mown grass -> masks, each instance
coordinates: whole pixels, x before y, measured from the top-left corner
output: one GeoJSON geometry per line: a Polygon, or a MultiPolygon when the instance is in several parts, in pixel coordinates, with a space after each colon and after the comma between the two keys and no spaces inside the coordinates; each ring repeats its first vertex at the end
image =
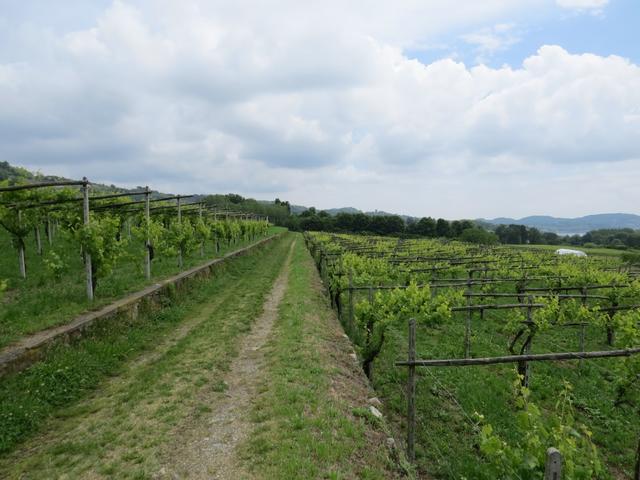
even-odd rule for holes
{"type": "Polygon", "coordinates": [[[288,286],[268,347],[267,359],[268,365],[259,396],[252,411],[255,427],[250,439],[243,448],[244,461],[257,478],[281,479],[379,479],[396,478],[398,474],[388,456],[379,424],[367,414],[366,401],[367,390],[361,378],[347,377],[341,385],[340,376],[345,375],[349,367],[339,366],[341,360],[348,359],[350,368],[354,366],[346,351],[339,352],[338,344],[347,345],[338,328],[330,308],[321,291],[313,286],[319,284],[313,263],[300,237],[293,253],[288,286]],[[350,394],[355,396],[348,400],[350,394]]]}
{"type": "Polygon", "coordinates": [[[234,259],[217,270],[212,279],[195,281],[189,290],[159,312],[143,315],[133,322],[119,321],[93,330],[91,335],[71,345],[61,345],[52,350],[46,360],[21,373],[1,379],[0,388],[0,478],[79,478],[90,472],[113,478],[150,478],[158,468],[158,452],[166,440],[168,432],[187,417],[201,415],[208,407],[199,393],[203,391],[220,392],[223,375],[235,353],[238,338],[250,328],[251,323],[261,310],[264,299],[280,269],[291,241],[289,236],[263,246],[249,255],[234,259]]]}
{"type": "MultiPolygon", "coordinates": [[[[96,309],[132,292],[179,272],[176,258],[154,258],[152,268],[152,279],[147,281],[143,272],[144,247],[133,239],[128,243],[126,256],[120,259],[110,275],[99,280],[96,291],[96,297],[93,303],[89,303],[86,298],[84,269],[81,256],[76,243],[66,240],[63,235],[57,235],[51,248],[43,237],[44,255],[38,256],[32,234],[27,240],[26,256],[27,260],[27,279],[22,279],[19,275],[17,254],[6,232],[0,230],[0,250],[3,254],[0,258],[0,280],[7,280],[8,287],[0,301],[0,347],[5,346],[28,334],[68,322],[75,316],[89,309],[96,309]],[[54,276],[44,265],[52,250],[56,252],[67,266],[59,277],[54,276]]],[[[252,243],[243,241],[237,244],[221,245],[221,251],[216,254],[213,242],[205,244],[204,257],[199,251],[185,258],[183,269],[191,268],[209,259],[218,257],[252,243]]],[[[272,235],[285,229],[272,226],[267,235],[272,235]]]]}

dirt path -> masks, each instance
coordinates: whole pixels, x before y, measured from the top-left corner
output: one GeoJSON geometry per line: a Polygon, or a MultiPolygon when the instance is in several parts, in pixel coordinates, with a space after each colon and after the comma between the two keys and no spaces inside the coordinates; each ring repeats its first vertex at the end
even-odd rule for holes
{"type": "Polygon", "coordinates": [[[236,456],[236,447],[246,439],[253,427],[250,417],[252,399],[256,396],[265,362],[265,356],[262,349],[268,338],[278,314],[278,308],[285,294],[288,282],[291,259],[296,241],[291,244],[287,259],[264,304],[263,312],[255,321],[250,332],[241,342],[238,354],[224,380],[226,391],[225,395],[212,405],[212,414],[207,418],[201,419],[201,423],[176,434],[177,443],[167,449],[167,459],[156,478],[230,479],[247,477],[248,473],[243,471],[241,465],[236,456]]]}

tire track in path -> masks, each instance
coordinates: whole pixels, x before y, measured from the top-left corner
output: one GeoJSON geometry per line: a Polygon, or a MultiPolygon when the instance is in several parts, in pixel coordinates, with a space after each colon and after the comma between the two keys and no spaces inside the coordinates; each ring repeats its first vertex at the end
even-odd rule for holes
{"type": "Polygon", "coordinates": [[[254,322],[251,330],[241,342],[238,355],[225,378],[226,390],[225,395],[211,405],[212,413],[199,425],[195,425],[186,431],[178,432],[175,444],[166,453],[166,462],[155,478],[229,479],[244,478],[249,474],[243,471],[236,455],[236,447],[246,439],[253,427],[250,417],[251,405],[260,384],[260,375],[265,366],[265,356],[262,348],[266,343],[278,314],[278,308],[285,294],[288,282],[290,264],[296,241],[293,241],[282,270],[276,280],[263,306],[263,312],[254,322]]]}

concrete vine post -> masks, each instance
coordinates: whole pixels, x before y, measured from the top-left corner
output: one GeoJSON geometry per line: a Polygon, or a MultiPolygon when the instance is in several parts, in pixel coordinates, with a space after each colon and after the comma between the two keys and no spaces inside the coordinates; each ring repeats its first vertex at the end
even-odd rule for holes
{"type": "Polygon", "coordinates": [[[42,244],[40,230],[40,226],[38,223],[35,228],[35,234],[36,246],[38,255],[42,255],[43,251],[42,248],[42,244]]]}
{"type": "Polygon", "coordinates": [[[50,247],[52,244],[52,223],[50,218],[48,214],[47,215],[45,227],[45,228],[48,244],[50,247]]]}
{"type": "MultiPolygon", "coordinates": [[[[22,237],[18,238],[19,261],[20,273],[22,278],[26,278],[26,272],[25,251],[24,242],[22,237]]],[[[18,219],[18,226],[20,230],[22,227],[22,219],[21,212],[19,209],[17,213],[18,219]]]]}
{"type": "Polygon", "coordinates": [[[544,480],[562,480],[562,467],[563,461],[561,453],[557,449],[553,448],[549,448],[547,451],[547,455],[545,467],[544,480]]]}
{"type": "MultiPolygon", "coordinates": [[[[219,238],[217,230],[216,229],[215,236],[215,247],[216,253],[217,255],[220,251],[220,247],[219,238]]],[[[218,218],[217,220],[217,212],[214,212],[214,221],[217,225],[218,218]]]]}
{"type": "MultiPolygon", "coordinates": [[[[84,252],[85,260],[86,288],[87,297],[89,301],[93,301],[94,297],[93,286],[93,276],[91,260],[91,255],[86,248],[84,252]]],[[[86,177],[83,177],[83,183],[82,187],[83,197],[83,222],[85,227],[89,225],[90,221],[89,198],[89,183],[86,177]]]]}
{"type": "Polygon", "coordinates": [[[634,472],[634,480],[640,480],[640,438],[639,436],[638,443],[636,453],[636,462],[634,472]]]}
{"type": "Polygon", "coordinates": [[[151,279],[151,254],[150,231],[150,190],[148,186],[145,186],[145,223],[146,227],[145,260],[145,275],[147,280],[151,279]]]}
{"type": "MultiPolygon", "coordinates": [[[[179,226],[181,226],[181,199],[179,195],[178,195],[176,201],[177,199],[177,218],[179,226]]],[[[178,258],[179,268],[182,269],[183,267],[183,256],[182,245],[180,245],[178,254],[178,258]]]]}
{"type": "MultiPolygon", "coordinates": [[[[204,257],[204,239],[201,243],[200,248],[200,253],[201,257],[204,257]]],[[[203,208],[201,202],[199,205],[199,218],[201,221],[203,217],[202,210],[203,208]]]]}

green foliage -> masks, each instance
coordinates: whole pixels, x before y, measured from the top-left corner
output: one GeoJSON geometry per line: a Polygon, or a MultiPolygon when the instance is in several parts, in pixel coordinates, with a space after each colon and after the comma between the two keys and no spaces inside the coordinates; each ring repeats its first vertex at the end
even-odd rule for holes
{"type": "Polygon", "coordinates": [[[391,325],[400,326],[404,325],[412,318],[422,325],[431,326],[439,325],[450,321],[452,317],[451,307],[462,302],[462,292],[450,290],[437,296],[432,296],[429,287],[420,287],[413,281],[406,289],[395,289],[389,292],[378,291],[375,295],[372,302],[364,301],[357,303],[355,307],[355,317],[358,330],[357,342],[366,372],[370,373],[370,366],[382,348],[387,330],[391,325]]]}
{"type": "Polygon", "coordinates": [[[203,244],[211,238],[212,229],[210,224],[202,218],[198,218],[195,222],[194,229],[194,233],[196,241],[200,244],[203,244]]]}
{"type": "Polygon", "coordinates": [[[636,253],[626,252],[621,255],[622,260],[626,263],[637,265],[640,265],[640,253],[636,253]]]}
{"type": "Polygon", "coordinates": [[[68,266],[57,252],[50,250],[43,259],[44,266],[50,274],[57,279],[60,279],[63,275],[68,269],[68,266]]]}
{"type": "Polygon", "coordinates": [[[544,473],[546,452],[549,447],[555,447],[562,453],[564,466],[563,478],[567,480],[584,480],[604,478],[605,471],[596,447],[592,440],[592,433],[582,424],[575,420],[571,385],[567,381],[559,395],[553,412],[543,411],[531,401],[529,389],[521,385],[521,379],[517,374],[512,384],[516,423],[513,427],[517,429],[516,440],[510,443],[497,434],[491,424],[486,422],[483,415],[476,413],[478,445],[489,473],[496,479],[538,479],[544,473]]]}
{"type": "MultiPolygon", "coordinates": [[[[110,274],[117,261],[123,254],[126,241],[120,237],[121,220],[117,217],[109,215],[105,215],[101,217],[93,217],[89,223],[78,228],[75,233],[75,237],[80,244],[83,250],[91,255],[91,261],[94,274],[97,278],[110,274]]],[[[94,289],[96,287],[94,279],[94,289]]]]}
{"type": "MultiPolygon", "coordinates": [[[[134,225],[131,230],[134,238],[139,242],[145,244],[148,238],[149,245],[154,253],[154,256],[158,254],[168,256],[174,254],[174,250],[170,246],[168,242],[168,233],[162,222],[152,217],[148,220],[143,216],[138,226],[134,225]]],[[[144,261],[144,250],[140,250],[140,259],[144,261]]]]}
{"type": "MultiPolygon", "coordinates": [[[[552,252],[476,245],[445,240],[406,239],[313,232],[305,238],[333,293],[342,292],[335,303],[360,356],[365,370],[382,396],[401,413],[407,398],[396,391],[403,374],[392,364],[405,354],[407,319],[414,318],[429,331],[418,335],[418,348],[434,357],[457,357],[465,330],[462,313],[451,318],[451,308],[462,303],[459,293],[453,294],[441,286],[433,293],[428,282],[455,283],[463,290],[501,294],[491,299],[470,299],[471,304],[509,304],[519,295],[536,306],[483,311],[482,319],[472,318],[472,356],[504,356],[505,340],[509,351],[521,353],[532,347],[537,352],[605,349],[602,344],[615,332],[615,348],[639,347],[640,310],[609,312],[607,308],[613,305],[632,306],[640,304],[640,281],[634,281],[618,258],[593,256],[587,258],[557,257],[552,252]],[[345,307],[350,278],[353,286],[354,316],[345,307]],[[558,287],[567,287],[577,298],[551,294],[558,287]],[[522,290],[529,287],[551,290],[537,297],[522,290]],[[601,288],[584,290],[589,298],[580,298],[581,288],[590,284],[601,288]],[[373,286],[368,300],[363,299],[366,286],[373,286]],[[374,289],[378,286],[408,286],[395,289],[374,289]],[[573,335],[578,325],[585,336],[573,335]],[[467,279],[475,281],[467,287],[467,279]],[[492,283],[480,283],[485,278],[492,283]]],[[[536,402],[532,402],[529,390],[519,390],[519,400],[509,400],[507,382],[498,367],[480,371],[476,377],[464,369],[442,369],[431,375],[452,384],[453,388],[429,381],[432,395],[421,395],[417,402],[437,415],[425,415],[416,454],[419,468],[436,478],[537,478],[541,478],[546,448],[555,446],[566,456],[568,478],[609,478],[595,450],[594,442],[604,449],[610,467],[627,473],[637,442],[635,413],[640,403],[640,356],[602,360],[603,369],[597,360],[582,363],[579,373],[574,363],[556,364],[535,363],[529,385],[535,386],[536,402]],[[449,412],[447,397],[464,412],[482,408],[492,423],[482,430],[484,455],[499,457],[488,461],[486,470],[468,438],[460,434],[465,422],[456,418],[458,412],[449,412]],[[579,408],[574,412],[570,385],[561,385],[562,378],[570,378],[579,393],[579,408]],[[433,440],[429,433],[446,427],[447,433],[433,440]],[[448,460],[439,464],[440,455],[434,445],[447,452],[448,460]],[[596,441],[581,422],[588,421],[596,441]]],[[[524,373],[522,361],[517,367],[524,373]]]]}
{"type": "Polygon", "coordinates": [[[187,256],[197,249],[199,244],[195,234],[195,229],[192,223],[187,219],[183,219],[179,222],[176,218],[170,224],[167,237],[167,241],[175,255],[176,254],[181,251],[183,255],[187,256]]]}
{"type": "MultiPolygon", "coordinates": [[[[618,374],[616,377],[616,385],[617,397],[616,402],[618,405],[625,404],[635,407],[637,409],[640,405],[640,390],[639,386],[640,372],[640,356],[637,355],[625,358],[618,365],[618,374]]],[[[613,326],[617,334],[617,342],[621,348],[631,348],[640,346],[640,311],[636,310],[630,310],[628,311],[618,312],[612,319],[613,326]]]]}

